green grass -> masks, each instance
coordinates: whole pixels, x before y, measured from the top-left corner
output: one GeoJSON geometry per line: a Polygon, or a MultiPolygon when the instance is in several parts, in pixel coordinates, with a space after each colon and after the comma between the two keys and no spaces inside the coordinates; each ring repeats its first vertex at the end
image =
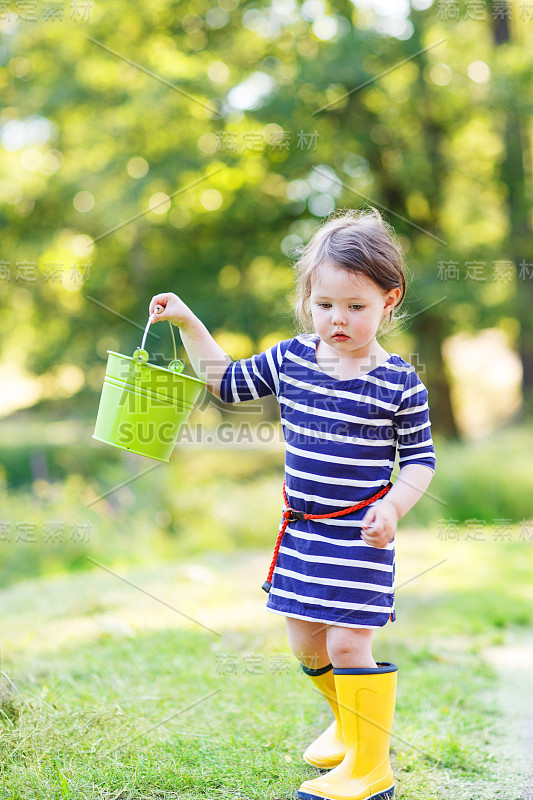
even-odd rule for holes
{"type": "MultiPolygon", "coordinates": [[[[12,423],[0,430],[4,471],[0,476],[0,625],[0,799],[55,798],[138,800],[240,799],[285,800],[315,771],[302,761],[301,752],[329,721],[327,704],[315,693],[289,652],[282,618],[265,612],[262,587],[281,512],[282,452],[271,448],[234,450],[177,447],[171,462],[139,476],[154,463],[90,441],[90,429],[80,421],[71,430],[28,426],[17,435],[12,423]],[[55,540],[46,539],[46,529],[54,521],[62,528],[55,540]]],[[[400,524],[397,536],[397,621],[375,634],[374,657],[398,663],[398,694],[392,750],[397,796],[403,800],[516,800],[509,763],[499,757],[502,717],[494,702],[498,676],[483,656],[486,647],[502,647],[513,630],[527,633],[533,623],[533,589],[530,579],[533,523],[524,534],[522,520],[529,518],[533,476],[527,465],[533,442],[531,430],[509,428],[484,441],[461,445],[437,440],[437,473],[428,493],[400,524]],[[506,519],[504,536],[493,522],[506,519]]]]}
{"type": "MultiPolygon", "coordinates": [[[[305,747],[329,721],[329,710],[289,652],[282,618],[264,611],[265,596],[260,589],[271,551],[257,550],[238,553],[214,553],[130,568],[108,558],[102,568],[91,564],[91,572],[22,581],[2,591],[2,680],[0,684],[0,798],[102,798],[119,800],[280,799],[291,798],[302,781],[319,773],[300,759],[305,747]]],[[[398,798],[405,800],[470,800],[481,798],[516,798],[505,790],[509,770],[499,757],[496,729],[501,721],[494,699],[497,675],[483,657],[483,648],[501,644],[517,613],[531,626],[533,590],[526,578],[530,543],[444,541],[406,528],[398,536],[397,621],[375,634],[374,657],[398,664],[398,693],[391,751],[398,798]]]]}

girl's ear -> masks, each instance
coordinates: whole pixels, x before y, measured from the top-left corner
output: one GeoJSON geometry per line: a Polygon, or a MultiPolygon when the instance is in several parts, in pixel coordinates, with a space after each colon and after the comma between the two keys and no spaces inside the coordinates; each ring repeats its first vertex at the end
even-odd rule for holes
{"type": "Polygon", "coordinates": [[[390,313],[394,309],[397,304],[399,300],[401,295],[401,290],[399,286],[390,290],[385,294],[384,299],[385,305],[384,303],[383,315],[390,313]]]}

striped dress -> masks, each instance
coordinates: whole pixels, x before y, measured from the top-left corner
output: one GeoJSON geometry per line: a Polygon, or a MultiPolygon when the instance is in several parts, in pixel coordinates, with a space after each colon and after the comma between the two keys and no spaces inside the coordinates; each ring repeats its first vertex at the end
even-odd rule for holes
{"type": "MultiPolygon", "coordinates": [[[[411,365],[395,353],[390,353],[386,362],[356,378],[339,380],[325,373],[317,364],[315,350],[320,337],[313,333],[284,340],[262,353],[230,364],[222,379],[220,392],[223,402],[235,403],[274,394],[278,398],[286,447],[285,468],[286,493],[291,507],[312,514],[324,514],[348,507],[372,496],[389,483],[397,448],[400,468],[408,464],[423,464],[434,472],[435,458],[431,434],[426,388],[411,365]]],[[[298,520],[289,524],[283,537],[267,603],[267,610],[286,616],[348,627],[378,628],[396,619],[394,604],[395,540],[383,548],[371,547],[361,539],[361,522],[369,506],[342,517],[320,520],[298,520]]]]}

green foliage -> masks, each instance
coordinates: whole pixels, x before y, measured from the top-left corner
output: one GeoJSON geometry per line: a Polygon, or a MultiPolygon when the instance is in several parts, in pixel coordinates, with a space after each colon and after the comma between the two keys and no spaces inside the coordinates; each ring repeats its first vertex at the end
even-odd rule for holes
{"type": "MultiPolygon", "coordinates": [[[[185,558],[211,552],[229,552],[273,546],[281,518],[283,469],[283,447],[225,447],[177,446],[169,464],[159,464],[92,441],[84,424],[70,424],[71,443],[51,444],[46,437],[47,427],[27,428],[25,443],[19,443],[18,428],[11,426],[15,447],[2,446],[3,478],[0,490],[2,534],[0,580],[7,585],[30,576],[91,568],[88,556],[100,560],[134,563],[176,557],[185,558]],[[29,469],[35,473],[31,484],[26,480],[29,469]]],[[[401,543],[402,530],[412,528],[460,547],[460,539],[501,541],[510,547],[532,542],[533,530],[529,501],[533,487],[529,463],[533,437],[529,429],[509,428],[496,437],[461,445],[436,439],[437,470],[426,494],[399,523],[398,539],[401,543]],[[502,459],[508,467],[501,472],[502,459]]],[[[488,597],[472,601],[492,603],[488,597]]]]}
{"type": "Polygon", "coordinates": [[[2,357],[54,382],[60,365],[81,365],[86,382],[95,388],[94,372],[111,338],[127,353],[138,343],[139,332],[124,320],[143,323],[152,294],[175,289],[214,332],[246,332],[253,350],[273,331],[288,335],[294,330],[287,296],[292,287],[290,249],[307,240],[329,209],[376,203],[395,226],[404,244],[413,281],[405,299],[416,349],[428,365],[428,385],[435,388],[434,427],[454,434],[446,407],[439,345],[446,336],[464,329],[491,326],[515,314],[527,326],[529,312],[515,272],[507,289],[485,303],[487,284],[465,279],[466,262],[525,258],[509,224],[508,202],[524,195],[523,175],[504,159],[509,145],[504,115],[509,101],[520,118],[531,110],[531,26],[516,24],[512,39],[496,47],[490,13],[477,20],[445,20],[436,2],[424,12],[411,9],[401,34],[393,36],[387,17],[347,1],[324,7],[324,18],[298,4],[242,6],[230,0],[221,7],[197,0],[177,5],[169,0],[137,7],[119,0],[111,5],[93,7],[91,20],[6,24],[0,73],[4,106],[0,125],[37,116],[52,123],[47,138],[8,148],[0,174],[8,187],[0,218],[4,230],[2,259],[11,265],[11,279],[0,281],[2,357]],[[267,89],[248,101],[235,99],[235,90],[260,78],[267,89]],[[439,279],[438,263],[458,262],[460,281],[439,279]],[[36,264],[35,280],[17,276],[18,262],[36,264]],[[85,281],[68,279],[73,263],[91,270],[85,281]],[[46,272],[55,262],[64,265],[64,285],[46,272]],[[236,147],[227,146],[225,136],[236,136],[236,147]],[[438,347],[427,348],[428,329],[438,347]],[[170,200],[148,211],[165,194],[170,200]]]}
{"type": "MultiPolygon", "coordinates": [[[[533,447],[533,435],[529,428],[518,426],[510,426],[500,429],[489,437],[464,443],[446,441],[437,436],[435,447],[437,463],[435,476],[428,491],[446,502],[446,506],[440,505],[441,518],[455,519],[461,522],[468,520],[481,520],[488,523],[515,524],[523,520],[531,520],[531,504],[529,499],[533,490],[533,476],[530,466],[533,447]]],[[[420,514],[428,509],[427,499],[420,507],[420,514]]],[[[429,515],[417,519],[430,521],[429,515]]],[[[417,514],[417,505],[412,513],[417,514]]],[[[432,514],[431,521],[436,520],[432,514]]]]}

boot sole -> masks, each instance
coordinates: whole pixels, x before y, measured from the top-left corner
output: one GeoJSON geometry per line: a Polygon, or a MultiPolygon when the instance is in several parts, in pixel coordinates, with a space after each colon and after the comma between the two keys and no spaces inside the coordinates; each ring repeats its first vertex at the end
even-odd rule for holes
{"type": "MultiPolygon", "coordinates": [[[[393,800],[394,794],[394,785],[387,790],[370,795],[361,800],[393,800]]],[[[330,798],[327,796],[312,794],[305,792],[298,791],[297,796],[299,800],[336,800],[336,798],[330,798]]]]}

